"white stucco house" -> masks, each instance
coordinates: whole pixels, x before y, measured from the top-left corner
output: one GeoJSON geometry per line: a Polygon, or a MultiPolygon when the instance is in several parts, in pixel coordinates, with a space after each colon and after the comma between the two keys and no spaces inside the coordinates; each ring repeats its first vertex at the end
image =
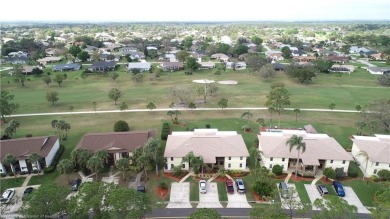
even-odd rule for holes
{"type": "Polygon", "coordinates": [[[156,131],[133,131],[129,132],[93,133],[85,134],[80,141],[76,148],[84,149],[93,153],[103,150],[108,153],[108,164],[113,165],[115,164],[116,160],[123,158],[127,158],[132,155],[133,151],[137,148],[142,147],[145,145],[149,138],[154,138],[156,135],[156,131]]]}
{"type": "Polygon", "coordinates": [[[170,135],[168,137],[164,154],[165,164],[164,171],[172,171],[177,166],[181,166],[181,170],[190,170],[189,162],[182,162],[184,157],[192,151],[196,157],[202,157],[204,163],[211,167],[217,166],[225,168],[225,170],[235,170],[250,171],[247,167],[247,159],[250,156],[242,136],[235,131],[219,131],[216,129],[195,129],[194,131],[188,132],[174,132],[170,135]]]}
{"type": "Polygon", "coordinates": [[[291,136],[295,135],[302,136],[303,140],[306,144],[306,149],[304,153],[300,152],[300,158],[298,164],[298,173],[305,175],[312,176],[316,175],[317,171],[329,167],[334,169],[339,168],[343,168],[346,173],[349,166],[349,162],[353,160],[352,156],[347,153],[344,149],[334,138],[330,137],[326,134],[318,134],[308,133],[303,130],[269,130],[266,132],[262,132],[258,135],[259,143],[259,150],[262,151],[261,160],[262,165],[271,170],[274,165],[279,165],[283,167],[283,171],[287,172],[289,170],[295,170],[298,152],[295,148],[290,152],[289,147],[286,143],[291,136]]]}
{"type": "Polygon", "coordinates": [[[60,146],[59,140],[58,136],[46,136],[42,137],[34,137],[13,139],[3,140],[0,143],[0,173],[12,172],[11,168],[18,171],[15,172],[22,172],[26,173],[30,172],[34,170],[39,170],[44,167],[50,166],[52,162],[54,157],[58,150],[60,146]],[[16,157],[16,161],[11,167],[3,164],[4,159],[7,154],[11,154],[16,157]],[[34,153],[39,154],[43,159],[37,163],[31,163],[28,158],[34,153]]]}
{"type": "Polygon", "coordinates": [[[383,135],[375,134],[375,136],[353,136],[352,140],[353,142],[352,150],[352,154],[359,165],[359,167],[367,178],[373,175],[376,175],[379,170],[385,169],[390,171],[390,135],[383,135]],[[363,154],[367,153],[368,161],[363,154]]]}

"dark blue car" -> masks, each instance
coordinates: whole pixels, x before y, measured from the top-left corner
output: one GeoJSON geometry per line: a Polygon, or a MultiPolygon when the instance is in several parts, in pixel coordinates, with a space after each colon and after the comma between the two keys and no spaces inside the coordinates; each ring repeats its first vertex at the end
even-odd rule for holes
{"type": "Polygon", "coordinates": [[[333,186],[337,195],[343,197],[345,196],[345,192],[342,184],[338,181],[333,181],[333,186]]]}

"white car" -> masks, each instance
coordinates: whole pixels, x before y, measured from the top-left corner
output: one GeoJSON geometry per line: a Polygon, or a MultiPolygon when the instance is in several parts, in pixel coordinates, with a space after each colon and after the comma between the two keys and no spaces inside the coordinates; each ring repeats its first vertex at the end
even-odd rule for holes
{"type": "Polygon", "coordinates": [[[207,185],[205,180],[200,180],[199,183],[199,189],[200,193],[206,193],[207,191],[207,185]]]}
{"type": "Polygon", "coordinates": [[[6,204],[10,202],[12,198],[15,194],[15,189],[9,189],[5,190],[1,197],[1,203],[2,203],[6,204]]]}

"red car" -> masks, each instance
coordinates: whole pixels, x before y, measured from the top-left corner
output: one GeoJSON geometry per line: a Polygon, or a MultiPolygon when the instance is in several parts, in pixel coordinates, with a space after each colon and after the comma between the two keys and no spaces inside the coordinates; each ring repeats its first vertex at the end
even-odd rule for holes
{"type": "Polygon", "coordinates": [[[227,193],[232,194],[234,194],[234,190],[233,181],[229,180],[227,181],[226,182],[226,187],[227,193]]]}

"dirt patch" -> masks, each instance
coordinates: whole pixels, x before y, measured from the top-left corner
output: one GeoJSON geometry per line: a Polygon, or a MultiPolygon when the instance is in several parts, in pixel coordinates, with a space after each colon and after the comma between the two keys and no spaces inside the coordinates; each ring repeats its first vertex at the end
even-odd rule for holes
{"type": "Polygon", "coordinates": [[[229,180],[227,177],[222,177],[220,176],[216,178],[212,181],[221,182],[225,182],[229,180]]]}
{"type": "Polygon", "coordinates": [[[169,191],[167,191],[169,190],[164,188],[158,187],[156,187],[155,192],[157,197],[158,197],[165,200],[167,196],[169,191]]]}
{"type": "Polygon", "coordinates": [[[252,192],[252,194],[256,202],[264,202],[268,203],[268,200],[261,198],[261,196],[254,192],[252,192]]]}
{"type": "Polygon", "coordinates": [[[290,178],[290,180],[295,181],[293,182],[306,181],[310,182],[314,180],[316,178],[306,178],[298,176],[296,178],[295,175],[292,175],[290,178]]]}

